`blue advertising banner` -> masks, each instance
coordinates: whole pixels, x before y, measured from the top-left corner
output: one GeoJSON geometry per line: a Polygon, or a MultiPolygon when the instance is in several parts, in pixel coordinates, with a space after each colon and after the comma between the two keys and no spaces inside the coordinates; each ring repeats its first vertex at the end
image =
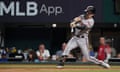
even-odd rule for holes
{"type": "Polygon", "coordinates": [[[68,22],[73,18],[76,16],[78,16],[83,13],[84,13],[84,9],[89,5],[93,5],[97,9],[96,16],[95,18],[97,22],[101,22],[102,20],[102,0],[1,0],[0,3],[0,22],[48,22],[46,23],[51,22],[68,22]]]}

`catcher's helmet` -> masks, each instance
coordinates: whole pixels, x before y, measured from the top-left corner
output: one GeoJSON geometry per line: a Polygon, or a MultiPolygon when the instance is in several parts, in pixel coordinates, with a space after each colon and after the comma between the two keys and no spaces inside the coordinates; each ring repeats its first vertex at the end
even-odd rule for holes
{"type": "Polygon", "coordinates": [[[89,13],[95,14],[95,10],[96,11],[94,7],[95,6],[87,6],[87,8],[83,11],[87,12],[91,12],[89,13]]]}

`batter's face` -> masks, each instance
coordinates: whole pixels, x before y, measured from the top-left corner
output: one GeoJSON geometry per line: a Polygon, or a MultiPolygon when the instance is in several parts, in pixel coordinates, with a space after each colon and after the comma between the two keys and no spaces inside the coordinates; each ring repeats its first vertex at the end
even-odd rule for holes
{"type": "Polygon", "coordinates": [[[91,18],[95,15],[91,13],[86,13],[86,19],[87,19],[91,18]]]}
{"type": "Polygon", "coordinates": [[[88,17],[91,18],[95,15],[93,14],[88,14],[88,17]]]}

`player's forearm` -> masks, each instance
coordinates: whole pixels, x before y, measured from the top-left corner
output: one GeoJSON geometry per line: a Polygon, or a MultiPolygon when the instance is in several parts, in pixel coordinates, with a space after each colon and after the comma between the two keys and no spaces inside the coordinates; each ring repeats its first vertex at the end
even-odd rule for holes
{"type": "Polygon", "coordinates": [[[71,29],[72,28],[76,27],[76,23],[80,22],[81,21],[80,17],[78,17],[74,18],[74,19],[70,24],[71,29]]]}
{"type": "Polygon", "coordinates": [[[76,17],[75,16],[74,21],[77,22],[81,21],[81,18],[80,17],[76,17]]]}

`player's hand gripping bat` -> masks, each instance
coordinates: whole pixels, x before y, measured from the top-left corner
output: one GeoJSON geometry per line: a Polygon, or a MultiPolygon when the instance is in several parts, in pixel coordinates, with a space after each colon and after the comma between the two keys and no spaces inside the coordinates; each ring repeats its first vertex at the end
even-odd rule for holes
{"type": "Polygon", "coordinates": [[[72,34],[74,31],[75,26],[76,28],[76,23],[80,21],[81,21],[80,17],[78,17],[74,18],[74,19],[70,24],[72,34]]]}

